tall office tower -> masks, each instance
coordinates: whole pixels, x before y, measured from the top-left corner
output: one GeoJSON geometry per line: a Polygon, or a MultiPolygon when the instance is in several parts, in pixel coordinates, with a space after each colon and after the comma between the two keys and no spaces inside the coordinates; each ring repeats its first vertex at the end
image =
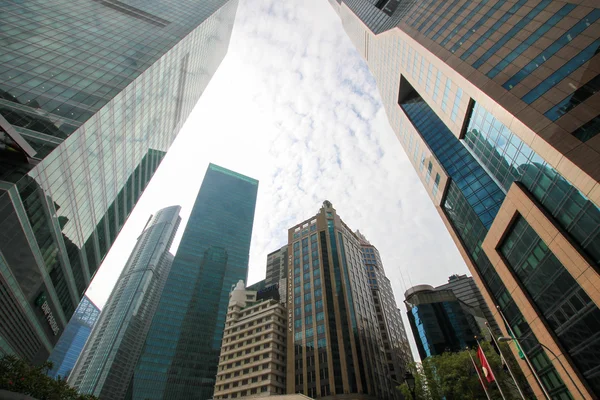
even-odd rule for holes
{"type": "Polygon", "coordinates": [[[53,368],[47,374],[53,378],[68,378],[78,358],[81,353],[88,338],[100,314],[100,309],[92,303],[88,296],[84,296],[54,349],[48,360],[53,363],[53,368]]]}
{"type": "Polygon", "coordinates": [[[173,257],[169,250],[181,220],[180,214],[181,206],[171,206],[161,210],[149,218],[105,306],[98,323],[92,332],[88,341],[69,378],[69,384],[76,388],[80,393],[91,394],[103,399],[119,400],[124,397],[143,346],[149,328],[173,261],[173,257]]]}
{"type": "Polygon", "coordinates": [[[144,400],[155,399],[173,400],[178,399],[210,399],[213,394],[221,344],[231,289],[241,280],[247,280],[249,253],[258,185],[259,181],[210,163],[207,170],[173,263],[172,268],[149,331],[143,351],[135,371],[131,389],[131,398],[144,400]]]}
{"type": "Polygon", "coordinates": [[[478,347],[476,337],[485,331],[485,318],[481,310],[470,306],[459,300],[452,290],[446,289],[437,289],[429,285],[417,285],[407,290],[405,294],[405,301],[408,317],[421,359],[451,351],[456,352],[461,351],[467,347],[478,347]]]}
{"type": "Polygon", "coordinates": [[[279,284],[281,279],[285,279],[287,271],[288,245],[286,245],[281,248],[267,255],[267,260],[266,273],[265,284],[268,286],[275,284],[279,284]]]}
{"type": "Polygon", "coordinates": [[[363,262],[367,272],[368,280],[376,309],[379,326],[389,371],[393,380],[402,383],[409,364],[413,362],[412,353],[402,318],[401,312],[398,308],[392,288],[390,280],[386,277],[385,272],[378,249],[374,246],[357,229],[355,233],[359,239],[361,247],[363,262]]]}
{"type": "Polygon", "coordinates": [[[418,1],[408,0],[330,0],[349,36],[373,73],[390,123],[441,216],[503,332],[509,334],[496,307],[502,312],[543,383],[538,384],[526,361],[519,361],[537,396],[561,399],[571,396],[590,398],[600,391],[600,228],[600,109],[598,105],[600,13],[594,2],[531,0],[418,1]],[[542,342],[564,362],[565,370],[556,358],[537,344],[542,342]]]}
{"type": "Polygon", "coordinates": [[[330,201],[325,201],[317,215],[289,229],[288,234],[289,250],[287,280],[288,334],[287,393],[302,393],[315,398],[330,396],[357,399],[391,399],[395,390],[388,369],[374,300],[369,284],[369,279],[363,261],[361,246],[359,239],[337,214],[330,201]]]}
{"type": "Polygon", "coordinates": [[[159,0],[148,2],[129,0],[76,1],[6,0],[0,3],[0,275],[0,302],[5,305],[0,311],[0,351],[13,354],[37,364],[47,359],[99,266],[164,155],[226,53],[238,0],[159,0]]]}
{"type": "Polygon", "coordinates": [[[497,335],[501,332],[492,313],[482,295],[473,278],[465,275],[458,275],[456,274],[449,277],[447,283],[436,287],[436,290],[452,290],[457,299],[476,309],[480,309],[493,331],[497,335]]]}
{"type": "Polygon", "coordinates": [[[278,284],[267,286],[258,292],[245,287],[243,281],[239,281],[230,295],[218,367],[214,396],[214,400],[250,396],[254,397],[258,394],[273,395],[286,393],[286,347],[287,333],[286,320],[287,314],[285,306],[280,301],[278,284]]]}

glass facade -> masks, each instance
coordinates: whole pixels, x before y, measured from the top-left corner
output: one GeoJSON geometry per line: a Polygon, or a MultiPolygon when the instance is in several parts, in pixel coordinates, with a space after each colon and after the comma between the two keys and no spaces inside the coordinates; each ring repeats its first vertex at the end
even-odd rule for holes
{"type": "Polygon", "coordinates": [[[68,378],[77,360],[80,355],[89,336],[100,314],[100,309],[93,304],[85,295],[77,308],[74,314],[48,360],[53,363],[53,368],[48,371],[48,375],[55,379],[59,377],[68,378]]]}
{"type": "Polygon", "coordinates": [[[213,394],[229,296],[232,287],[240,280],[246,281],[250,245],[258,185],[258,181],[210,163],[186,227],[136,368],[128,397],[135,399],[172,399],[211,398],[213,394]]]}
{"type": "Polygon", "coordinates": [[[21,315],[12,317],[10,327],[0,326],[1,349],[37,363],[47,358],[99,265],[107,253],[150,178],[221,61],[226,52],[237,5],[237,0],[212,0],[199,3],[193,0],[144,2],[111,0],[80,3],[63,0],[48,2],[34,0],[10,1],[0,3],[0,47],[0,172],[0,249],[4,266],[0,279],[9,292],[2,292],[2,301],[21,304],[21,315]],[[58,328],[49,325],[45,312],[35,302],[42,294],[58,328]],[[22,342],[21,337],[37,338],[22,342]]]}
{"type": "MultiPolygon", "coordinates": [[[[354,11],[369,28],[377,34],[393,28],[408,12],[412,5],[416,3],[416,0],[344,0],[343,2],[354,11]]],[[[342,0],[337,0],[339,4],[342,0]]]]}
{"type": "Polygon", "coordinates": [[[506,192],[515,181],[523,184],[529,191],[570,235],[573,240],[593,259],[596,264],[600,263],[600,209],[527,145],[483,107],[475,103],[464,140],[464,143],[481,164],[506,192]]]}
{"type": "Polygon", "coordinates": [[[435,290],[427,285],[422,285],[428,289],[421,288],[408,295],[414,288],[409,290],[405,301],[408,310],[407,314],[421,359],[436,355],[440,355],[445,352],[457,352],[463,350],[467,347],[477,347],[477,341],[474,337],[480,335],[483,318],[483,314],[459,301],[450,290],[435,290]]]}
{"type": "Polygon", "coordinates": [[[160,210],[149,219],[134,248],[110,296],[97,325],[91,333],[90,338],[69,379],[69,384],[74,387],[81,393],[94,395],[100,398],[115,399],[124,398],[153,316],[172,264],[173,258],[169,250],[181,219],[179,215],[181,208],[177,205],[160,210]]]}
{"type": "Polygon", "coordinates": [[[500,251],[515,276],[538,309],[540,313],[556,334],[559,340],[595,392],[600,394],[600,374],[598,370],[598,360],[600,360],[600,310],[541,239],[524,218],[520,217],[514,222],[508,235],[500,247],[500,251]]]}

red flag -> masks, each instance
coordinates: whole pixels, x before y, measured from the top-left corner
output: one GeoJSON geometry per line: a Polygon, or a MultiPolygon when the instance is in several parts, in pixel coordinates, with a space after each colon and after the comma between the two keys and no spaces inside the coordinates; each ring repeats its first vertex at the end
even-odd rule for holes
{"type": "Polygon", "coordinates": [[[482,370],[484,375],[489,383],[494,382],[495,378],[493,373],[490,367],[486,357],[481,347],[482,346],[480,346],[477,351],[477,356],[482,366],[482,370]]]}

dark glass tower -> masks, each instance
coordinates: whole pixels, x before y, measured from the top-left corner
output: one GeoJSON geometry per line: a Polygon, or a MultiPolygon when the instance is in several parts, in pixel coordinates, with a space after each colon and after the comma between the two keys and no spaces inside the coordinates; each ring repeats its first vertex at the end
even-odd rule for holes
{"type": "Polygon", "coordinates": [[[24,1],[9,0],[0,2],[0,185],[0,303],[5,304],[0,313],[0,350],[37,363],[46,360],[99,266],[147,184],[226,52],[237,6],[237,0],[159,0],[148,2],[133,0],[28,0],[24,1]]]}
{"type": "Polygon", "coordinates": [[[174,260],[173,265],[149,331],[143,351],[135,371],[130,394],[133,399],[162,399],[167,400],[212,399],[229,297],[232,287],[240,280],[247,280],[249,252],[258,185],[258,181],[210,163],[206,173],[174,260]]]}
{"type": "Polygon", "coordinates": [[[558,0],[476,0],[472,1],[406,0],[330,0],[349,36],[374,76],[390,123],[467,264],[504,336],[514,332],[529,360],[518,361],[538,398],[596,398],[600,390],[600,111],[597,92],[600,86],[600,10],[596,4],[558,0]]]}
{"type": "Polygon", "coordinates": [[[279,284],[281,279],[285,279],[287,270],[288,246],[286,245],[281,248],[268,254],[267,259],[266,271],[265,286],[271,286],[269,285],[279,284]]]}
{"type": "Polygon", "coordinates": [[[120,400],[124,397],[143,346],[149,328],[173,261],[173,255],[168,252],[181,220],[179,214],[181,207],[171,206],[161,210],[149,218],[104,308],[103,312],[69,378],[69,384],[77,389],[79,393],[92,394],[105,400],[120,400]]]}
{"type": "Polygon", "coordinates": [[[478,343],[475,337],[481,335],[485,328],[485,319],[481,310],[473,308],[457,299],[452,290],[436,289],[429,285],[420,285],[411,288],[405,292],[405,302],[408,310],[407,314],[421,359],[441,354],[445,352],[458,352],[463,350],[467,347],[477,347],[478,343]]]}
{"type": "Polygon", "coordinates": [[[493,315],[482,295],[473,278],[465,275],[459,275],[455,274],[448,277],[448,283],[436,287],[436,290],[451,290],[457,298],[459,300],[476,309],[482,310],[481,311],[486,320],[490,325],[493,331],[498,332],[499,328],[493,315]]]}
{"type": "Polygon", "coordinates": [[[100,309],[91,302],[87,296],[84,296],[70,321],[48,360],[53,363],[53,367],[47,374],[54,378],[68,378],[100,314],[100,309]]]}

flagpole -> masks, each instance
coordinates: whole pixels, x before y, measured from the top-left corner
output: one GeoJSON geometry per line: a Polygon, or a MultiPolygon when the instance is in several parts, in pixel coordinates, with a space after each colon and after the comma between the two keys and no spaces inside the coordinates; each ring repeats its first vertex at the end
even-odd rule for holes
{"type": "Polygon", "coordinates": [[[491,399],[488,393],[485,385],[482,379],[480,374],[479,369],[475,363],[473,358],[468,347],[466,347],[467,353],[468,353],[470,358],[477,373],[478,377],[479,380],[485,393],[488,400],[492,400],[491,399]]]}
{"type": "MultiPolygon", "coordinates": [[[[547,400],[550,400],[551,398],[534,368],[525,351],[522,351],[524,358],[536,380],[538,384],[545,396],[547,400]]],[[[506,327],[509,332],[509,335],[516,339],[516,335],[515,334],[499,306],[496,307],[500,315],[503,320],[506,327]]],[[[520,343],[517,340],[516,343],[520,343]]]]}
{"type": "Polygon", "coordinates": [[[485,324],[492,338],[494,343],[498,349],[500,353],[501,359],[506,365],[509,372],[513,380],[522,399],[525,400],[525,397],[512,371],[508,362],[504,356],[500,347],[487,321],[486,320],[485,324]]]}
{"type": "MultiPolygon", "coordinates": [[[[495,381],[499,391],[503,400],[507,400],[506,399],[500,386],[497,378],[491,367],[491,364],[490,366],[488,361],[487,363],[490,370],[490,371],[494,377],[494,381],[495,381]]],[[[477,336],[474,337],[478,344],[480,348],[483,355],[485,356],[485,352],[483,350],[477,336]]],[[[485,357],[485,358],[487,362],[487,357],[485,357]]]]}

